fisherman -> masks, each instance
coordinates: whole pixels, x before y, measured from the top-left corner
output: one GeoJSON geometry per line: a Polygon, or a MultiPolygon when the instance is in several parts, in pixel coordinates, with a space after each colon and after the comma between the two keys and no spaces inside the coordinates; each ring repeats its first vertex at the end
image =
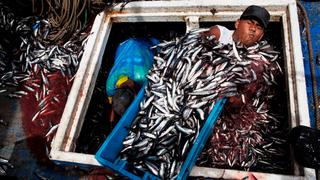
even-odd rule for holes
{"type": "Polygon", "coordinates": [[[112,106],[109,119],[110,122],[113,122],[115,118],[115,113],[121,117],[133,100],[140,88],[146,81],[146,75],[148,71],[152,66],[153,62],[154,50],[149,48],[159,43],[157,39],[153,38],[130,38],[119,45],[117,49],[115,58],[115,62],[108,76],[106,83],[106,92],[108,97],[108,101],[112,106]]]}
{"type": "MultiPolygon", "coordinates": [[[[249,47],[259,42],[262,38],[267,27],[269,22],[270,16],[269,12],[263,7],[254,5],[250,5],[243,12],[239,19],[236,20],[235,25],[235,30],[230,30],[223,26],[218,25],[212,26],[208,32],[204,33],[205,36],[209,36],[213,35],[222,45],[234,45],[234,43],[241,43],[244,47],[249,47]]],[[[236,108],[244,104],[242,99],[239,95],[229,98],[229,104],[236,108]]],[[[251,91],[246,93],[247,98],[252,98],[251,97],[257,89],[255,88],[250,88],[246,91],[251,91]]],[[[254,69],[261,69],[261,67],[254,67],[254,69]]]]}
{"type": "MultiPolygon", "coordinates": [[[[264,96],[260,98],[258,94],[262,93],[264,95],[269,87],[263,76],[264,73],[271,74],[271,70],[275,63],[271,63],[267,65],[266,61],[262,60],[260,55],[257,60],[240,59],[239,54],[237,58],[237,52],[241,52],[246,55],[245,48],[249,48],[256,50],[255,53],[259,54],[260,50],[257,48],[262,46],[263,42],[259,43],[263,37],[269,22],[270,16],[269,12],[263,7],[253,5],[247,7],[243,12],[239,19],[235,23],[235,30],[230,30],[225,27],[217,25],[210,28],[210,30],[203,35],[212,36],[223,45],[227,46],[238,60],[238,62],[245,61],[251,63],[245,66],[250,73],[250,75],[248,83],[242,84],[237,84],[237,89],[238,95],[234,96],[228,98],[228,102],[225,107],[220,120],[217,123],[214,128],[215,134],[210,140],[210,144],[208,149],[203,152],[215,152],[211,154],[203,154],[203,158],[208,158],[207,155],[213,157],[237,152],[239,157],[238,159],[232,158],[227,158],[225,160],[216,160],[212,159],[216,164],[221,163],[229,164],[230,167],[237,166],[247,167],[250,161],[256,163],[258,161],[253,161],[254,157],[246,154],[252,154],[248,147],[252,147],[252,149],[257,149],[256,140],[248,141],[242,137],[247,137],[249,133],[237,136],[237,138],[229,138],[225,140],[220,139],[220,129],[221,131],[221,135],[226,135],[226,137],[230,137],[242,130],[249,132],[250,131],[250,137],[253,136],[251,132],[251,127],[259,129],[259,127],[264,127],[258,124],[260,114],[258,109],[262,107],[269,107],[264,105],[267,101],[264,96]],[[258,107],[253,105],[254,99],[260,100],[260,103],[258,107]],[[222,150],[222,146],[231,144],[230,149],[222,150]],[[242,149],[238,147],[244,147],[246,153],[239,153],[242,149]],[[238,47],[245,47],[243,48],[237,48],[238,47]]],[[[256,179],[256,177],[251,173],[242,179],[256,179]]],[[[264,139],[259,141],[266,141],[263,136],[266,134],[262,134],[258,131],[257,137],[264,139]]],[[[268,153],[264,154],[262,153],[266,158],[268,153]]],[[[274,90],[270,86],[270,91],[274,90]]]]}
{"type": "Polygon", "coordinates": [[[270,16],[269,12],[265,8],[255,5],[251,5],[246,8],[240,17],[235,23],[235,30],[230,30],[225,27],[218,25],[212,26],[208,32],[204,35],[214,35],[217,40],[223,45],[230,44],[234,42],[239,42],[248,47],[258,42],[263,38],[264,32],[267,27],[269,22],[270,16]]]}

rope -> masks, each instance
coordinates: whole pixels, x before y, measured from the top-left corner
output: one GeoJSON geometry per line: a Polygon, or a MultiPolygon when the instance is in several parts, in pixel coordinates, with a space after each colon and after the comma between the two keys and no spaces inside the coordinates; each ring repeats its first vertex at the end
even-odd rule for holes
{"type": "Polygon", "coordinates": [[[297,4],[302,13],[303,18],[304,16],[305,21],[304,23],[306,27],[306,34],[308,47],[309,57],[309,61],[311,73],[312,82],[313,94],[314,112],[316,125],[317,129],[320,129],[320,123],[319,116],[320,118],[319,109],[319,101],[317,95],[317,83],[316,79],[315,66],[313,60],[314,60],[312,44],[311,39],[309,23],[309,19],[306,11],[301,2],[297,1],[297,4]]]}
{"type": "MultiPolygon", "coordinates": [[[[54,43],[62,43],[66,40],[69,39],[72,34],[78,30],[83,28],[81,22],[80,17],[83,13],[89,6],[91,0],[45,0],[45,5],[41,4],[42,5],[40,11],[40,16],[47,17],[52,27],[52,32],[48,35],[48,39],[54,43]]],[[[37,0],[33,0],[33,9],[35,12],[35,1],[37,0]]]]}

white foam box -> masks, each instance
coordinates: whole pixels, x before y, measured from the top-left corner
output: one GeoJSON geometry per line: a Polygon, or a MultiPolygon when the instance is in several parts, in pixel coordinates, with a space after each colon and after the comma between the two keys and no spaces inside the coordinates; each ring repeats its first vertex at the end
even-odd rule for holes
{"type": "MultiPolygon", "coordinates": [[[[57,163],[90,167],[102,166],[97,161],[92,154],[75,153],[76,142],[81,130],[86,112],[89,105],[99,70],[101,66],[106,45],[108,42],[113,23],[158,22],[174,22],[185,23],[187,31],[193,28],[197,28],[201,22],[233,22],[240,17],[243,10],[248,6],[254,4],[264,6],[271,13],[271,22],[280,22],[282,30],[283,53],[285,57],[284,65],[286,81],[288,105],[288,120],[291,127],[299,125],[310,126],[309,112],[308,107],[305,80],[305,76],[301,45],[296,2],[293,0],[248,0],[244,1],[232,0],[178,0],[174,1],[148,1],[128,2],[121,11],[121,3],[107,11],[102,12],[96,16],[82,59],[66,104],[57,133],[52,143],[52,147],[50,153],[50,159],[57,163]],[[215,16],[210,11],[213,7],[216,11],[215,16]]],[[[247,176],[248,172],[229,169],[221,169],[194,166],[189,176],[199,176],[213,178],[236,179],[247,176]]],[[[301,167],[294,162],[294,168],[291,175],[274,174],[258,172],[252,172],[259,180],[264,179],[316,179],[315,170],[301,167]]]]}

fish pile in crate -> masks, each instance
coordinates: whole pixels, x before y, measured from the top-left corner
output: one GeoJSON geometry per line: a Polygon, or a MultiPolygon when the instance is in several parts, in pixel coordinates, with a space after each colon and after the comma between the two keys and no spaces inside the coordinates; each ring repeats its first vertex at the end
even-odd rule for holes
{"type": "Polygon", "coordinates": [[[239,95],[243,97],[238,91],[238,87],[247,84],[257,81],[261,77],[250,65],[262,62],[264,68],[272,67],[275,70],[280,70],[280,66],[277,62],[278,52],[273,51],[269,51],[273,58],[264,55],[267,53],[259,53],[264,50],[268,50],[270,46],[266,41],[261,41],[260,43],[248,48],[244,47],[240,44],[222,45],[217,42],[213,36],[204,36],[203,33],[209,29],[196,29],[191,31],[184,36],[168,42],[163,42],[156,46],[158,53],[154,58],[154,65],[147,75],[148,81],[145,91],[145,96],[140,105],[140,110],[137,116],[133,122],[129,134],[123,142],[124,147],[121,152],[121,158],[128,161],[137,170],[146,170],[163,179],[176,178],[190,148],[195,141],[198,135],[202,125],[218,99],[222,97],[229,97],[239,95]]]}

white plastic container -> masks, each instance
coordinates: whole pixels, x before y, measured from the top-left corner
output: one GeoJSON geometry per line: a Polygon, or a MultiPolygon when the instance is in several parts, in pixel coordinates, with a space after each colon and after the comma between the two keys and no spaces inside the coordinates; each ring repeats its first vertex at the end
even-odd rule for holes
{"type": "MultiPolygon", "coordinates": [[[[193,28],[199,27],[199,22],[213,22],[218,21],[233,22],[238,18],[246,7],[253,4],[264,6],[271,13],[271,21],[281,22],[283,30],[283,53],[285,57],[285,73],[288,90],[287,94],[289,111],[288,115],[291,128],[300,125],[310,126],[305,81],[305,76],[302,55],[300,37],[296,3],[294,0],[271,0],[267,1],[259,0],[249,0],[245,1],[229,0],[180,0],[176,1],[146,1],[130,2],[121,10],[121,4],[117,5],[111,10],[98,14],[94,22],[88,42],[65,107],[57,133],[52,143],[52,148],[50,154],[50,159],[58,163],[86,166],[101,166],[94,157],[94,155],[78,153],[75,152],[75,143],[80,133],[86,112],[91,99],[92,94],[103,57],[105,49],[113,23],[132,22],[185,22],[187,31],[193,28]],[[215,16],[210,11],[213,7],[216,11],[215,16]]],[[[192,176],[198,176],[214,178],[237,179],[247,176],[248,172],[242,171],[201,167],[194,167],[190,174],[192,176]]],[[[295,164],[293,175],[287,175],[251,172],[260,180],[263,179],[316,179],[315,172],[313,169],[303,168],[295,164]]]]}

